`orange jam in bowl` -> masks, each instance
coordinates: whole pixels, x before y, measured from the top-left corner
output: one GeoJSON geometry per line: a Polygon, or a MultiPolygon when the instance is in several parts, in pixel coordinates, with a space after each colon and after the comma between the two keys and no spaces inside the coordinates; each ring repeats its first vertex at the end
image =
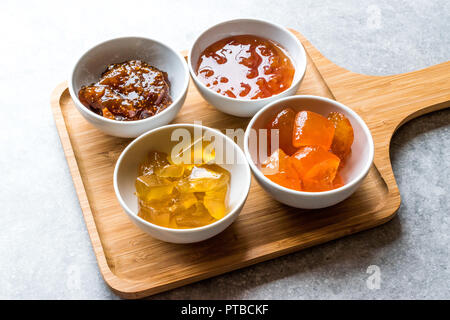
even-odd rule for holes
{"type": "Polygon", "coordinates": [[[265,98],[281,93],[291,86],[295,73],[295,69],[287,52],[283,47],[274,41],[251,35],[237,35],[220,40],[212,44],[201,53],[197,65],[197,76],[202,83],[212,90],[225,96],[249,100],[265,98]]]}
{"type": "MultiPolygon", "coordinates": [[[[267,123],[266,128],[271,133],[273,129],[279,144],[279,150],[269,150],[270,155],[261,165],[261,171],[268,178],[277,184],[297,191],[318,192],[331,190],[339,188],[345,184],[340,172],[345,165],[346,159],[350,155],[354,137],[353,128],[349,120],[342,112],[332,112],[326,117],[312,111],[301,111],[296,113],[292,108],[285,108],[279,112],[267,123]]],[[[269,139],[274,138],[269,133],[269,139]]]]}

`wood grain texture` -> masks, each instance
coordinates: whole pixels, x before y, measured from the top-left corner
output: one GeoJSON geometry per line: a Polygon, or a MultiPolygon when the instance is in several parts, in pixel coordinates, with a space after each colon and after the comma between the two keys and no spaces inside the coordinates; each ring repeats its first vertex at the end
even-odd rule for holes
{"type": "MultiPolygon", "coordinates": [[[[369,77],[352,73],[333,64],[325,58],[305,39],[298,33],[293,31],[302,42],[309,56],[307,70],[298,94],[310,94],[336,98],[353,108],[366,120],[374,136],[376,150],[375,163],[362,185],[352,197],[331,208],[306,211],[285,206],[270,198],[253,180],[248,199],[240,216],[235,223],[218,236],[197,244],[183,245],[165,243],[152,238],[133,225],[121,208],[115,196],[112,183],[114,165],[120,153],[131,140],[106,136],[86,122],[75,108],[68,92],[66,82],[59,85],[52,94],[51,104],[57,126],[89,233],[102,275],[109,286],[119,295],[126,298],[140,298],[263,261],[373,227],[387,221],[393,217],[400,204],[400,197],[389,161],[389,142],[393,132],[402,122],[416,115],[446,106],[450,99],[448,85],[448,64],[430,68],[408,74],[389,77],[369,77]],[[423,86],[414,79],[420,79],[425,83],[434,83],[437,87],[416,93],[423,86]]],[[[185,104],[174,122],[190,122],[201,120],[204,125],[221,129],[230,128],[245,128],[249,119],[237,118],[221,113],[205,102],[191,83],[185,104]]]]}

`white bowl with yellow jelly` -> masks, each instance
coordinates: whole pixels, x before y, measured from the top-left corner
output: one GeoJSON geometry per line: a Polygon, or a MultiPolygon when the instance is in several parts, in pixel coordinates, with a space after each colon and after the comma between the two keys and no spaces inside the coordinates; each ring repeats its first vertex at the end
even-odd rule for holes
{"type": "MultiPolygon", "coordinates": [[[[250,187],[251,177],[249,166],[244,153],[234,141],[217,130],[194,124],[175,124],[161,127],[148,132],[138,137],[127,146],[119,157],[115,167],[114,176],[114,187],[117,198],[124,211],[139,228],[153,237],[163,241],[174,243],[190,243],[202,241],[218,234],[227,228],[239,215],[247,198],[250,187]],[[200,227],[187,227],[183,229],[171,227],[166,227],[150,222],[138,215],[139,209],[138,197],[140,185],[139,179],[149,179],[142,176],[139,167],[152,151],[157,151],[169,155],[168,161],[172,164],[181,162],[188,163],[184,157],[188,152],[178,152],[189,147],[195,142],[193,150],[204,155],[193,159],[200,158],[199,162],[206,162],[218,170],[227,170],[230,175],[227,192],[225,199],[225,212],[219,211],[212,201],[208,203],[207,199],[203,199],[205,206],[214,218],[214,222],[200,227]],[[211,140],[210,149],[202,147],[201,140],[211,140]]],[[[152,188],[144,195],[151,198],[172,192],[171,187],[158,185],[158,188],[152,188]]],[[[165,172],[160,172],[159,175],[176,176],[179,169],[175,166],[165,166],[165,172]]],[[[194,164],[190,175],[204,175],[202,168],[194,164]]],[[[152,185],[152,181],[142,181],[142,185],[152,185]]],[[[206,186],[198,184],[199,191],[206,186]]],[[[183,203],[189,203],[190,199],[186,198],[183,203]]]]}

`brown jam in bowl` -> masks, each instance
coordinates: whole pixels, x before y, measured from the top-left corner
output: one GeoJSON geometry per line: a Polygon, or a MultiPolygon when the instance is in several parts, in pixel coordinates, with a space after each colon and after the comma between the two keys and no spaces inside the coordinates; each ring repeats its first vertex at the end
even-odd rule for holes
{"type": "Polygon", "coordinates": [[[160,70],[140,60],[132,60],[121,63],[113,64],[108,66],[98,82],[81,88],[78,94],[79,99],[83,105],[97,114],[110,119],[122,121],[138,120],[147,118],[155,115],[167,108],[172,102],[170,95],[170,83],[168,79],[167,73],[160,70]]]}

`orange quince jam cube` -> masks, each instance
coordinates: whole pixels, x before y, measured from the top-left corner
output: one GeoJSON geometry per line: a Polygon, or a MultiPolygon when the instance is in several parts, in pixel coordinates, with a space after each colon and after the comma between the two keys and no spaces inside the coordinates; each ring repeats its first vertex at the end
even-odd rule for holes
{"type": "Polygon", "coordinates": [[[300,191],[302,188],[301,180],[291,162],[291,158],[284,153],[282,149],[279,149],[273,153],[267,160],[262,163],[261,168],[262,173],[268,178],[275,183],[280,185],[284,187],[300,191]]]}
{"type": "Polygon", "coordinates": [[[269,155],[271,152],[271,146],[272,138],[278,139],[279,148],[281,148],[286,154],[291,155],[295,153],[296,149],[292,144],[292,135],[296,113],[291,108],[287,108],[282,110],[273,117],[270,121],[267,126],[268,134],[268,149],[269,155]],[[278,134],[276,137],[271,134],[273,129],[278,130],[278,134]]]}
{"type": "Polygon", "coordinates": [[[333,182],[336,176],[340,161],[340,160],[337,156],[320,146],[306,146],[301,148],[291,157],[292,163],[301,179],[302,179],[304,191],[311,191],[313,192],[329,190],[333,189],[333,182]]]}
{"type": "Polygon", "coordinates": [[[333,122],[335,127],[335,131],[331,147],[332,152],[338,156],[343,161],[350,153],[354,138],[354,134],[353,129],[350,122],[342,113],[336,112],[332,112],[328,115],[328,119],[333,122]]]}
{"type": "Polygon", "coordinates": [[[324,149],[329,150],[334,136],[335,128],[331,121],[319,114],[309,111],[302,111],[296,114],[292,139],[292,144],[297,148],[304,146],[313,145],[322,146],[324,149]]]}

